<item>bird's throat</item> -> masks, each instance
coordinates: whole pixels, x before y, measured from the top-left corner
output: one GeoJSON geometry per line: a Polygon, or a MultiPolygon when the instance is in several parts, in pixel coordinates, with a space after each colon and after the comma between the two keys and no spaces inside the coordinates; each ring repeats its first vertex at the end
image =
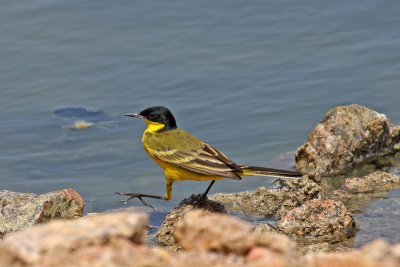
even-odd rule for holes
{"type": "Polygon", "coordinates": [[[144,121],[145,121],[147,125],[147,130],[146,128],[145,132],[157,132],[165,128],[165,125],[161,123],[150,121],[145,119],[144,121]]]}

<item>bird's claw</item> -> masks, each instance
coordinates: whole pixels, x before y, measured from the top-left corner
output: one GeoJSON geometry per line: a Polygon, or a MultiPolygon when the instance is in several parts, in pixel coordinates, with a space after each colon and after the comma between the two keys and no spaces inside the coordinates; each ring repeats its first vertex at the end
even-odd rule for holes
{"type": "Polygon", "coordinates": [[[136,198],[140,200],[144,206],[147,206],[151,208],[155,211],[156,211],[154,207],[150,204],[146,202],[143,198],[144,197],[154,198],[159,199],[163,199],[162,197],[158,196],[149,195],[145,194],[135,193],[128,193],[116,192],[116,194],[123,196],[127,196],[128,198],[121,200],[120,203],[122,203],[125,205],[127,205],[128,201],[134,198],[136,198]]]}

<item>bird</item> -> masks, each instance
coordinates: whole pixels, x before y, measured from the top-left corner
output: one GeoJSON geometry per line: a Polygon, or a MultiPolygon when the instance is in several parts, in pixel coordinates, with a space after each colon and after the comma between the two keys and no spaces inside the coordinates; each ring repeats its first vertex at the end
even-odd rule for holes
{"type": "Polygon", "coordinates": [[[211,181],[203,195],[204,199],[205,198],[216,180],[228,178],[236,180],[241,180],[243,176],[266,176],[284,178],[297,178],[302,176],[300,172],[263,167],[260,167],[242,164],[237,164],[217,149],[190,133],[178,127],[174,116],[170,110],[164,106],[153,106],[145,109],[138,113],[126,113],[124,116],[141,119],[148,125],[142,136],[142,142],[144,149],[148,154],[164,171],[166,182],[166,192],[165,196],[136,193],[127,193],[115,192],[117,194],[129,197],[121,202],[126,204],[130,199],[137,198],[145,205],[155,209],[151,205],[144,201],[143,198],[151,198],[164,200],[168,200],[172,199],[172,186],[174,182],[182,180],[211,181]]]}

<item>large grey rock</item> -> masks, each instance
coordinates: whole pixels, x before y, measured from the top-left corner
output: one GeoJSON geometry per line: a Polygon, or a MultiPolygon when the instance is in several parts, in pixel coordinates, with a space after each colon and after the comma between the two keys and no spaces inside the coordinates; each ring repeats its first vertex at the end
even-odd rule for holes
{"type": "Polygon", "coordinates": [[[340,172],[361,163],[395,151],[400,141],[400,127],[390,123],[386,116],[361,105],[353,104],[354,105],[336,107],[327,112],[324,118],[311,132],[306,143],[298,149],[295,157],[297,169],[303,173],[314,172],[322,174],[332,174],[340,172]]]}
{"type": "Polygon", "coordinates": [[[81,196],[74,189],[66,189],[41,195],[37,195],[30,193],[23,193],[8,191],[4,190],[0,191],[0,237],[7,233],[20,230],[38,223],[46,222],[52,219],[71,219],[81,217],[83,213],[84,202],[81,196]]]}

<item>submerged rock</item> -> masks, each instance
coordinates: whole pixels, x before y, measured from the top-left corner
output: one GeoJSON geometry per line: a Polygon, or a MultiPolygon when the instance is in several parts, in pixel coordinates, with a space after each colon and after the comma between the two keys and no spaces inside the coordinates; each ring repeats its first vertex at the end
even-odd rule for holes
{"type": "Polygon", "coordinates": [[[387,198],[388,194],[387,190],[388,191],[397,187],[400,186],[400,176],[395,175],[390,173],[379,171],[377,171],[362,177],[356,177],[346,178],[341,188],[330,193],[330,198],[341,201],[345,204],[346,207],[352,211],[357,211],[362,210],[366,208],[368,204],[377,199],[387,198]]]}
{"type": "Polygon", "coordinates": [[[66,189],[41,195],[37,195],[30,193],[21,193],[4,190],[0,192],[0,236],[11,232],[20,230],[38,223],[46,222],[52,219],[71,219],[81,217],[83,213],[84,202],[81,196],[74,189],[66,189]]]}
{"type": "Polygon", "coordinates": [[[400,141],[400,126],[396,126],[390,123],[386,116],[377,112],[360,105],[354,104],[353,105],[336,107],[327,112],[324,119],[315,127],[309,135],[307,142],[297,150],[296,157],[296,166],[298,170],[305,173],[312,172],[316,172],[322,174],[332,174],[337,173],[363,162],[370,160],[383,155],[395,152],[400,141]]]}
{"type": "Polygon", "coordinates": [[[185,199],[180,203],[178,207],[173,209],[164,219],[156,234],[156,240],[158,244],[168,247],[172,250],[178,250],[177,244],[175,238],[175,232],[176,224],[184,217],[187,212],[192,210],[201,208],[207,213],[219,212],[220,213],[226,213],[224,206],[217,202],[206,199],[208,198],[203,198],[203,194],[199,194],[197,195],[193,195],[185,199]]]}
{"type": "Polygon", "coordinates": [[[345,179],[345,182],[341,189],[351,193],[370,193],[374,191],[383,191],[392,189],[400,185],[400,176],[381,171],[377,171],[361,178],[354,177],[345,179]]]}
{"type": "Polygon", "coordinates": [[[278,184],[277,188],[273,189],[262,187],[253,192],[246,192],[227,194],[216,194],[211,196],[210,199],[217,201],[225,205],[226,208],[230,210],[242,212],[246,214],[261,216],[266,217],[275,215],[280,216],[289,210],[304,203],[305,201],[313,199],[321,199],[323,195],[320,182],[320,177],[310,174],[297,179],[278,180],[278,184]]]}
{"type": "Polygon", "coordinates": [[[54,110],[53,114],[59,117],[64,118],[77,118],[86,120],[92,122],[97,122],[104,121],[108,119],[107,115],[104,112],[100,110],[89,110],[83,107],[64,107],[66,108],[61,108],[54,110]]]}
{"type": "Polygon", "coordinates": [[[328,242],[332,243],[337,242],[341,242],[355,235],[356,229],[356,224],[351,214],[341,202],[333,200],[312,200],[306,202],[302,205],[290,211],[277,222],[277,228],[279,231],[288,235],[292,238],[303,243],[321,243],[328,242]]]}

